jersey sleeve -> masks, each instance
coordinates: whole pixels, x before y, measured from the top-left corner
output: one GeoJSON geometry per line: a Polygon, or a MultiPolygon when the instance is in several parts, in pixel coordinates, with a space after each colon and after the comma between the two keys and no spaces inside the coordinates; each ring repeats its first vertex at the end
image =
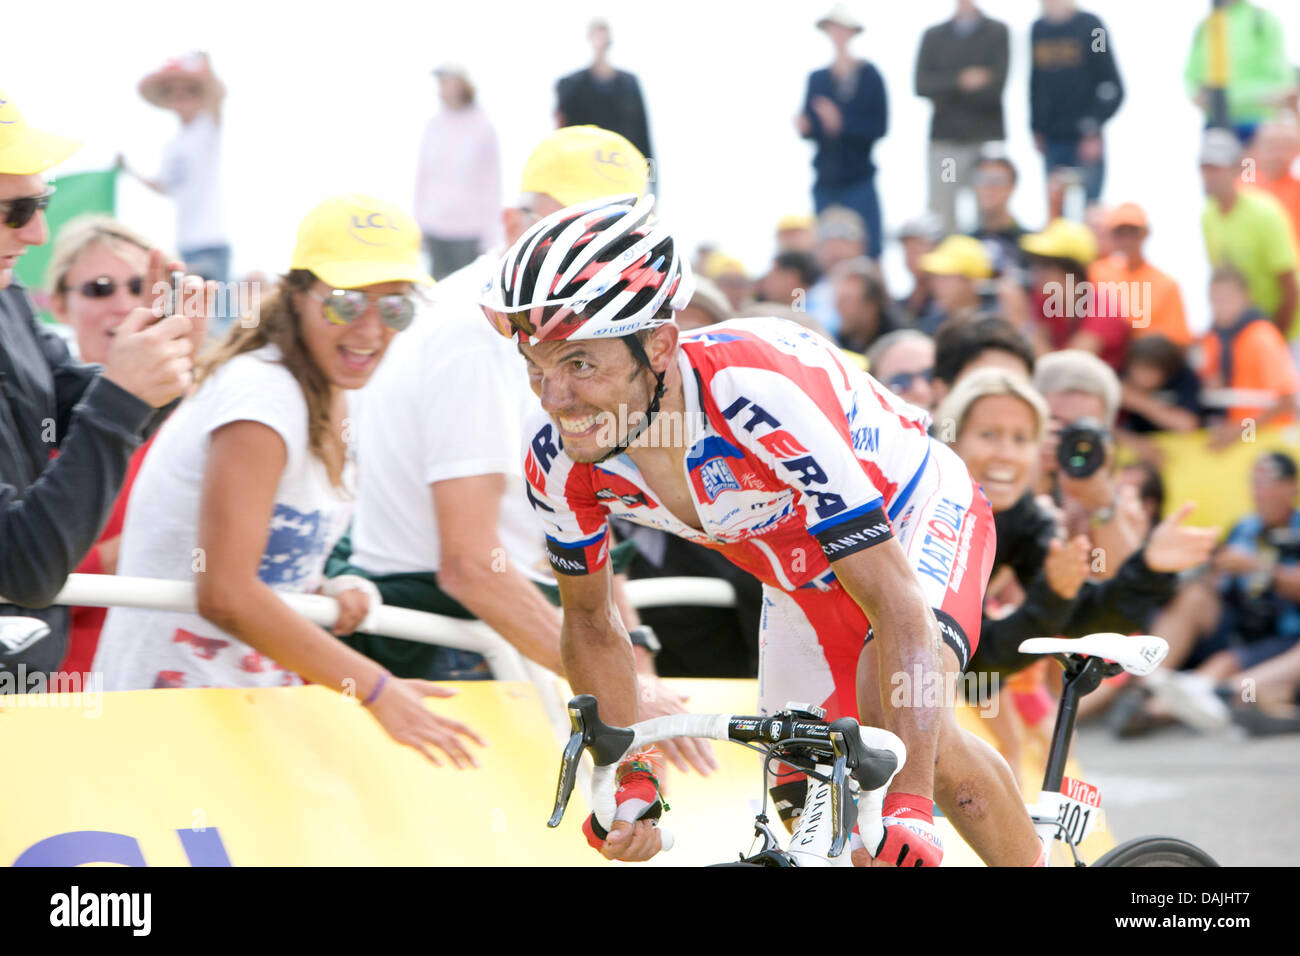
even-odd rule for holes
{"type": "Polygon", "coordinates": [[[548,558],[555,573],[572,576],[594,573],[606,565],[609,546],[608,511],[595,496],[591,466],[572,462],[563,452],[555,425],[545,415],[531,418],[525,430],[526,444],[524,455],[525,489],[531,505],[540,519],[545,532],[548,558]]]}
{"type": "Polygon", "coordinates": [[[710,381],[710,395],[737,442],[754,454],[794,491],[804,523],[830,561],[837,560],[891,538],[883,491],[873,483],[855,450],[834,377],[841,376],[848,387],[847,372],[828,359],[828,367],[812,367],[793,360],[778,368],[721,369],[710,381]]]}

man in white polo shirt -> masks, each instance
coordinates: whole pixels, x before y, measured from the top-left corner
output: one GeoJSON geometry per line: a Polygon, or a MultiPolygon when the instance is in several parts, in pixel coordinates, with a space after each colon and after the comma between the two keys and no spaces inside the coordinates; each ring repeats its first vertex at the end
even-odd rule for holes
{"type": "MultiPolygon", "coordinates": [[[[530,507],[521,469],[522,423],[537,401],[513,346],[484,323],[478,297],[498,266],[504,248],[489,251],[433,287],[432,305],[417,316],[398,350],[392,350],[358,398],[355,435],[359,469],[359,487],[348,568],[331,565],[331,575],[345,569],[373,579],[388,604],[483,620],[529,658],[562,675],[559,646],[560,614],[537,585],[554,587],[541,526],[530,507]]],[[[569,205],[601,197],[646,191],[647,161],[626,138],[595,126],[558,129],[539,144],[525,164],[518,198],[503,214],[506,242],[511,243],[539,219],[569,205]]],[[[462,680],[490,677],[479,655],[358,633],[347,641],[402,676],[462,680]]],[[[680,710],[676,697],[655,682],[647,665],[647,691],[669,710],[680,710]]],[[[713,764],[707,749],[690,747],[683,752],[698,770],[713,764]]],[[[646,665],[651,655],[637,651],[646,665]]]]}

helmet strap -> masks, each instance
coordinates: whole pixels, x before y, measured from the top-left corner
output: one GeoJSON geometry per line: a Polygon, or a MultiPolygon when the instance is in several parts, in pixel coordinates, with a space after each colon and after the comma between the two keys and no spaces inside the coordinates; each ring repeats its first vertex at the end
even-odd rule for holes
{"type": "Polygon", "coordinates": [[[666,392],[665,381],[665,372],[655,372],[642,344],[635,334],[621,336],[637,361],[651,371],[656,380],[655,390],[641,423],[631,430],[625,438],[602,457],[595,459],[595,463],[600,463],[623,452],[652,425],[660,409],[660,401],[666,392]]]}

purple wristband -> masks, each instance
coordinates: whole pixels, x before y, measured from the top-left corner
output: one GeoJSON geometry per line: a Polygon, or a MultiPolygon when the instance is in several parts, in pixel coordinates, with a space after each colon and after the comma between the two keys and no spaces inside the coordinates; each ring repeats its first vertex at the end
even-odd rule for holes
{"type": "Polygon", "coordinates": [[[386,670],[380,677],[372,689],[368,696],[363,702],[363,706],[369,707],[377,698],[382,691],[390,675],[386,670]]]}

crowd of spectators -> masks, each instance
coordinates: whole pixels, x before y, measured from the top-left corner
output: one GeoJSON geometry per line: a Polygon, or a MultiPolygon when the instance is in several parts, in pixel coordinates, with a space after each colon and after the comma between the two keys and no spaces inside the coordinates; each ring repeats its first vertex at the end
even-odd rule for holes
{"type": "MultiPolygon", "coordinates": [[[[37,321],[11,267],[24,248],[45,243],[42,176],[76,145],[34,128],[0,95],[0,300],[5,456],[0,462],[0,593],[30,608],[47,606],[71,570],[197,581],[198,613],[42,611],[54,632],[28,655],[0,666],[104,671],[114,689],[348,682],[395,739],[470,763],[473,732],[424,709],[433,681],[489,678],[480,656],[392,639],[368,626],[381,603],[483,620],[527,657],[561,675],[560,612],[521,472],[520,425],[533,396],[513,349],[483,323],[476,297],[505,247],[543,216],[577,202],[653,188],[647,117],[635,76],[608,64],[609,24],[592,23],[593,65],[558,82],[556,131],[535,146],[504,209],[499,209],[497,143],[463,67],[438,68],[443,109],[426,128],[414,215],[363,196],[333,197],[305,215],[286,272],[265,290],[260,317],[207,344],[202,319],[157,315],[155,287],[168,263],[157,244],[108,218],[78,220],[57,236],[47,282],[52,309],[74,348],[37,321]],[[279,605],[271,590],[332,593],[343,609],[331,635],[279,605]],[[366,242],[365,227],[386,230],[383,244],[366,242]]],[[[888,131],[883,77],[849,48],[864,26],[841,4],[816,23],[835,47],[832,64],[811,74],[797,131],[815,144],[812,213],[774,218],[772,266],[758,278],[716,247],[699,249],[695,297],[677,319],[684,330],[752,316],[785,316],[829,338],[896,394],[933,415],[933,435],[953,445],[994,505],[999,543],[974,670],[1006,677],[1011,715],[996,730],[1005,754],[1050,711],[1051,680],[1016,648],[1025,636],[1111,631],[1160,633],[1174,648],[1164,669],[1145,682],[1110,685],[1087,702],[1125,736],[1177,719],[1208,730],[1236,721],[1258,732],[1300,729],[1300,501],[1297,496],[1300,323],[1300,129],[1289,79],[1263,53],[1227,83],[1225,120],[1206,75],[1205,28],[1198,29],[1186,69],[1190,94],[1211,113],[1197,157],[1204,186],[1202,224],[1210,285],[1196,290],[1143,254],[1154,224],[1137,202],[1105,203],[1103,126],[1124,103],[1117,57],[1103,23],[1068,0],[1047,0],[1031,31],[1030,122],[1049,177],[1048,221],[1023,225],[1010,213],[1019,171],[1002,144],[1009,31],[968,0],[958,0],[954,16],[924,33],[916,62],[915,91],[932,102],[927,209],[886,238],[870,150],[888,131]],[[1195,503],[1163,500],[1169,433],[1192,435],[1207,462],[1233,444],[1277,436],[1293,450],[1257,453],[1248,483],[1221,491],[1242,504],[1230,530],[1189,525],[1195,503]],[[900,242],[911,287],[891,289],[878,262],[888,241],[900,242]],[[1208,302],[1211,328],[1189,328],[1186,301],[1208,302]],[[1064,216],[1070,183],[1081,186],[1087,206],[1080,220],[1064,216]],[[1244,676],[1267,692],[1244,701],[1236,689],[1244,676]],[[961,192],[969,191],[976,217],[961,223],[961,192]]],[[[659,676],[755,676],[759,587],[712,552],[653,531],[622,527],[614,568],[635,577],[708,576],[733,583],[736,609],[635,609],[615,587],[651,707],[668,714],[684,706],[659,676]]],[[[141,85],[184,124],[175,151],[219,130],[221,88],[204,63],[170,65],[141,85]]],[[[1281,35],[1271,14],[1240,0],[1227,13],[1232,46],[1275,50],[1281,35]]],[[[220,277],[229,251],[218,228],[181,235],[181,256],[220,277]]],[[[669,756],[705,772],[713,765],[708,749],[686,744],[669,756]]],[[[154,185],[193,191],[178,174],[154,185]]]]}

